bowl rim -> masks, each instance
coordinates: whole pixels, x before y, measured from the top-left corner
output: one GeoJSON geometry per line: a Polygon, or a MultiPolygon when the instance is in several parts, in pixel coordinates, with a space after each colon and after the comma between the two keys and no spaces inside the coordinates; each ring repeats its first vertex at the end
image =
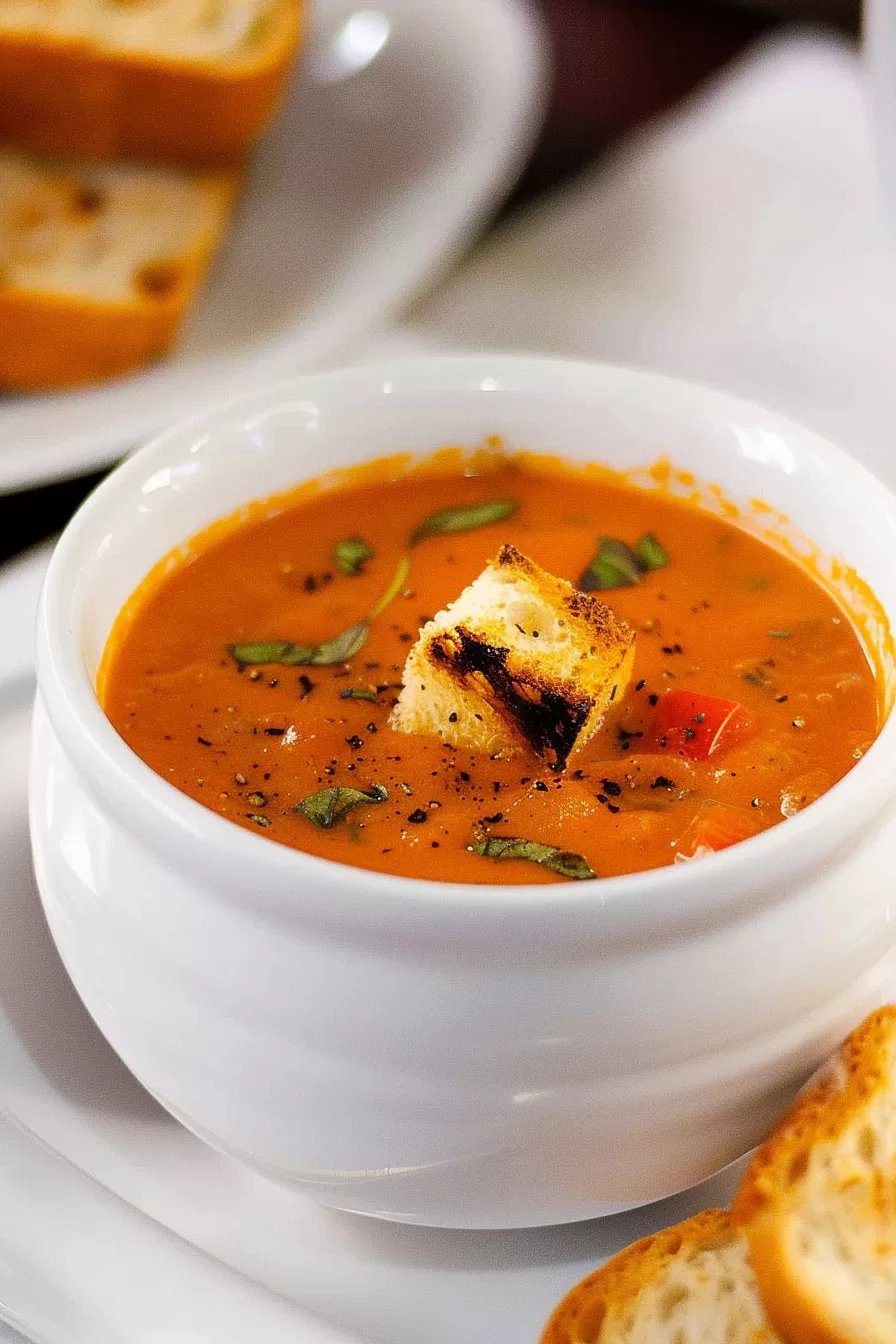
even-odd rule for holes
{"type": "Polygon", "coordinates": [[[889,713],[871,747],[845,776],[801,813],[702,861],[588,881],[539,884],[457,883],[382,873],[315,856],[251,833],[181,792],[141,760],[104,715],[73,635],[73,616],[60,599],[66,576],[78,563],[77,550],[85,529],[146,478],[146,467],[160,453],[236,423],[235,415],[268,412],[277,396],[307,397],[351,384],[369,387],[371,402],[384,382],[412,379],[415,395],[455,390],[460,395],[479,395],[469,384],[504,376],[521,390],[525,379],[557,380],[553,393],[562,397],[564,379],[578,386],[582,379],[673,388],[727,413],[757,416],[798,438],[840,476],[847,475],[885,508],[896,535],[896,498],[867,468],[811,429],[759,404],[697,382],[621,365],[548,356],[483,352],[394,359],[312,373],[250,391],[172,425],[116,468],[89,496],[66,527],[53,554],[41,594],[37,636],[38,693],[60,742],[82,771],[81,780],[139,841],[152,837],[171,863],[176,855],[193,868],[201,846],[203,876],[257,906],[267,898],[279,905],[290,895],[297,916],[306,912],[306,899],[333,918],[365,919],[394,914],[442,917],[454,909],[500,920],[510,907],[536,921],[581,917],[639,926],[679,925],[736,909],[747,901],[780,899],[794,881],[825,864],[860,831],[870,829],[887,804],[887,787],[896,769],[896,713],[889,713]]]}

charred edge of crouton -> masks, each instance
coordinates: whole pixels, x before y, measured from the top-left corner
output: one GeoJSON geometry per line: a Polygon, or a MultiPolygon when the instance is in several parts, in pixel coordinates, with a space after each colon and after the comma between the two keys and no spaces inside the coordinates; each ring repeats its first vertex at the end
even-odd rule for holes
{"type": "Polygon", "coordinates": [[[588,625],[594,638],[605,644],[623,645],[634,641],[635,633],[595,594],[582,592],[543,570],[511,544],[506,543],[500,549],[492,564],[495,568],[515,571],[526,578],[546,601],[553,603],[560,596],[563,607],[572,618],[588,625]]]}
{"type": "Polygon", "coordinates": [[[593,698],[564,693],[535,674],[511,674],[507,668],[508,648],[494,645],[460,625],[452,631],[434,637],[425,652],[435,667],[445,670],[464,688],[473,678],[485,683],[484,698],[506,716],[535,753],[544,758],[553,770],[562,771],[594,705],[593,698]]]}
{"type": "Polygon", "coordinates": [[[542,575],[544,573],[526,556],[510,543],[504,543],[500,548],[493,564],[497,567],[515,567],[532,579],[542,575]]]}

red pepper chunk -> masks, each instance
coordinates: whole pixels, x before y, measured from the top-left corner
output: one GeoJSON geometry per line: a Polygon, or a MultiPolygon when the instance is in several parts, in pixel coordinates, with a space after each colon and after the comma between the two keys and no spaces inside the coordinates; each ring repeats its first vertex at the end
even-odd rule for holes
{"type": "Polygon", "coordinates": [[[704,761],[719,751],[730,748],[751,735],[755,724],[740,703],[712,696],[677,689],[669,691],[660,699],[651,731],[651,736],[660,750],[675,750],[696,761],[704,761]]]}
{"type": "Polygon", "coordinates": [[[722,803],[707,801],[702,806],[678,842],[678,854],[684,859],[698,857],[709,852],[718,852],[757,834],[761,828],[758,820],[742,809],[731,807],[722,803]]]}

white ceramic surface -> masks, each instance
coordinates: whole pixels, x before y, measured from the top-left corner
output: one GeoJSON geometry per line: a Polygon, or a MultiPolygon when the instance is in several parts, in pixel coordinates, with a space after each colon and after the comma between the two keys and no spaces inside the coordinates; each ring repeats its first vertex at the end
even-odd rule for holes
{"type": "Polygon", "coordinates": [[[514,1226],[570,1220],[667,1195],[716,1171],[755,1142],[803,1076],[886,989],[884,959],[894,940],[889,875],[896,835],[892,788],[896,734],[894,721],[848,777],[796,819],[706,862],[592,884],[494,888],[407,882],[315,860],[240,830],[178,793],[135,758],[104,718],[92,690],[99,655],[116,612],[154,560],[215,517],[327,467],[405,448],[420,452],[501,432],[511,445],[637,468],[672,450],[677,462],[744,503],[757,496],[774,502],[829,555],[845,555],[896,613],[896,502],[869,474],[834,447],[770,412],[688,384],[607,367],[488,356],[411,362],[311,376],[173,430],[114,473],[67,529],[50,568],[38,630],[38,702],[31,801],[37,876],[51,929],[76,987],[105,1035],[149,1090],[199,1134],[324,1203],[403,1220],[458,1226],[514,1226]]]}
{"type": "Polygon", "coordinates": [[[339,1331],[209,1259],[107,1192],[16,1124],[0,1110],[0,1245],[4,1249],[0,1282],[0,1317],[39,1344],[121,1344],[128,1340],[229,1344],[263,1341],[267,1344],[362,1344],[362,1340],[339,1331]]]}
{"type": "Polygon", "coordinates": [[[309,50],[302,56],[285,110],[254,159],[233,231],[173,358],[141,374],[92,389],[51,396],[8,397],[0,401],[0,490],[8,491],[109,464],[175,418],[262,381],[317,367],[369,339],[417,289],[433,280],[505,194],[524,159],[539,121],[546,74],[545,43],[530,0],[453,0],[447,5],[408,0],[314,0],[309,50]]]}

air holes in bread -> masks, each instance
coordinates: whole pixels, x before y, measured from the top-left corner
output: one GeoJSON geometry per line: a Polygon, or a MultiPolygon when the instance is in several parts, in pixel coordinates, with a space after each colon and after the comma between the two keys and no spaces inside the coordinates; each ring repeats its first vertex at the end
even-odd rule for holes
{"type": "Polygon", "coordinates": [[[144,264],[134,273],[134,286],[141,295],[148,298],[163,299],[169,297],[178,287],[181,281],[181,269],[177,263],[170,261],[158,261],[144,264]]]}
{"type": "Polygon", "coordinates": [[[105,196],[99,189],[87,184],[81,184],[74,189],[72,201],[72,210],[75,215],[88,216],[96,214],[105,205],[105,196]]]}

